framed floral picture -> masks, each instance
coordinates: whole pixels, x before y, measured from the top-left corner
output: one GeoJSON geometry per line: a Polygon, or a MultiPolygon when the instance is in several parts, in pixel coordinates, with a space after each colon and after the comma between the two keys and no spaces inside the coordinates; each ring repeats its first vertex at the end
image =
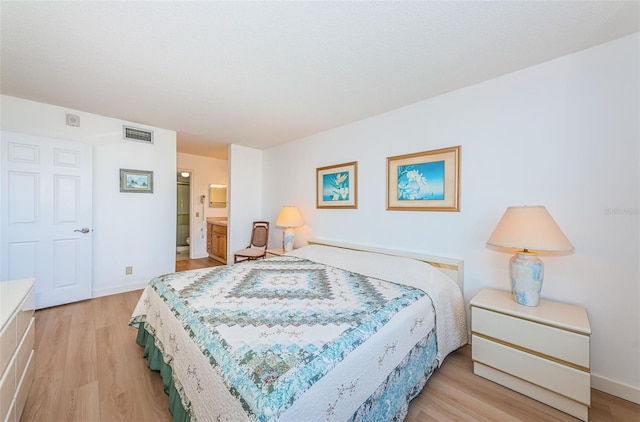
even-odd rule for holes
{"type": "Polygon", "coordinates": [[[149,171],[126,169],[120,169],[120,192],[150,193],[153,193],[153,172],[149,171]]]}
{"type": "Polygon", "coordinates": [[[318,168],[316,169],[317,191],[317,201],[316,208],[357,208],[357,161],[341,164],[318,168]]]}
{"type": "Polygon", "coordinates": [[[387,157],[387,210],[444,211],[459,211],[460,177],[460,146],[391,157],[387,157]]]}

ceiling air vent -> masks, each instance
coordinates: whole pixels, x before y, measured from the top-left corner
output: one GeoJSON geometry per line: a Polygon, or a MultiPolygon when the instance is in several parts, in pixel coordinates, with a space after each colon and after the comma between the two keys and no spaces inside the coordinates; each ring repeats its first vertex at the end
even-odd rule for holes
{"type": "Polygon", "coordinates": [[[129,126],[123,126],[123,138],[126,140],[141,142],[152,144],[154,143],[153,136],[153,131],[151,130],[142,129],[129,126]]]}

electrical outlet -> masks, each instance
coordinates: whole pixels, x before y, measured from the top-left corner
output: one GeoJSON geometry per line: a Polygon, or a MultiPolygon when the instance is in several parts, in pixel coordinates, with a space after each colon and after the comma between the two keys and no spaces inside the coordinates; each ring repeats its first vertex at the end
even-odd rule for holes
{"type": "Polygon", "coordinates": [[[125,269],[125,274],[127,275],[131,275],[132,273],[132,266],[127,266],[125,269]]]}

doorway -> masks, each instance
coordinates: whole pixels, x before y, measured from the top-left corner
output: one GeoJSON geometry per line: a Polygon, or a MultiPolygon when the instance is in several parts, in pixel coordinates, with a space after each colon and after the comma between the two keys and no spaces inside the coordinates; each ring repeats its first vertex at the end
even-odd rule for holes
{"type": "Polygon", "coordinates": [[[176,230],[176,261],[185,260],[190,259],[190,215],[191,193],[191,186],[192,172],[182,170],[177,172],[177,193],[176,230]]]}

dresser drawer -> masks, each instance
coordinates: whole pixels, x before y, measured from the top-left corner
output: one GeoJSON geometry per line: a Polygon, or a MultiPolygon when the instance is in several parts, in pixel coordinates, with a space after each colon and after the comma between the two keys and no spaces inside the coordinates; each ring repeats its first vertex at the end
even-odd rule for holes
{"type": "Polygon", "coordinates": [[[0,282],[0,325],[4,325],[0,333],[0,421],[9,422],[18,422],[21,416],[24,404],[34,377],[34,367],[33,363],[35,335],[35,290],[34,292],[35,278],[4,281],[0,282]]]}
{"type": "Polygon", "coordinates": [[[12,358],[9,363],[4,374],[0,377],[0,420],[4,420],[11,406],[14,396],[16,386],[15,363],[15,358],[12,358]]]}
{"type": "Polygon", "coordinates": [[[15,400],[13,400],[11,404],[10,410],[8,412],[6,417],[5,422],[19,422],[19,419],[17,418],[16,411],[15,400]]]}
{"type": "Polygon", "coordinates": [[[19,342],[31,321],[35,311],[35,289],[32,287],[24,300],[21,304],[16,316],[17,338],[19,342]]]}
{"type": "Polygon", "coordinates": [[[31,322],[29,326],[18,347],[16,354],[16,375],[17,379],[20,379],[26,367],[27,362],[34,348],[35,336],[35,318],[31,318],[31,322]]]}
{"type": "Polygon", "coordinates": [[[14,315],[6,324],[4,328],[0,333],[0,377],[1,377],[14,353],[17,344],[16,329],[16,320],[14,315]]]}
{"type": "Polygon", "coordinates": [[[586,369],[590,369],[589,342],[588,336],[560,329],[539,323],[526,320],[476,307],[472,307],[472,316],[473,332],[519,347],[586,369]]]}
{"type": "Polygon", "coordinates": [[[485,365],[507,373],[538,386],[557,393],[561,395],[587,405],[590,405],[590,374],[586,372],[551,361],[486,339],[475,334],[472,339],[472,359],[485,365]]]}
{"type": "Polygon", "coordinates": [[[32,350],[28,357],[27,363],[17,388],[15,400],[16,410],[16,420],[19,421],[25,406],[29,391],[33,383],[35,371],[35,366],[34,351],[32,350]]]}

